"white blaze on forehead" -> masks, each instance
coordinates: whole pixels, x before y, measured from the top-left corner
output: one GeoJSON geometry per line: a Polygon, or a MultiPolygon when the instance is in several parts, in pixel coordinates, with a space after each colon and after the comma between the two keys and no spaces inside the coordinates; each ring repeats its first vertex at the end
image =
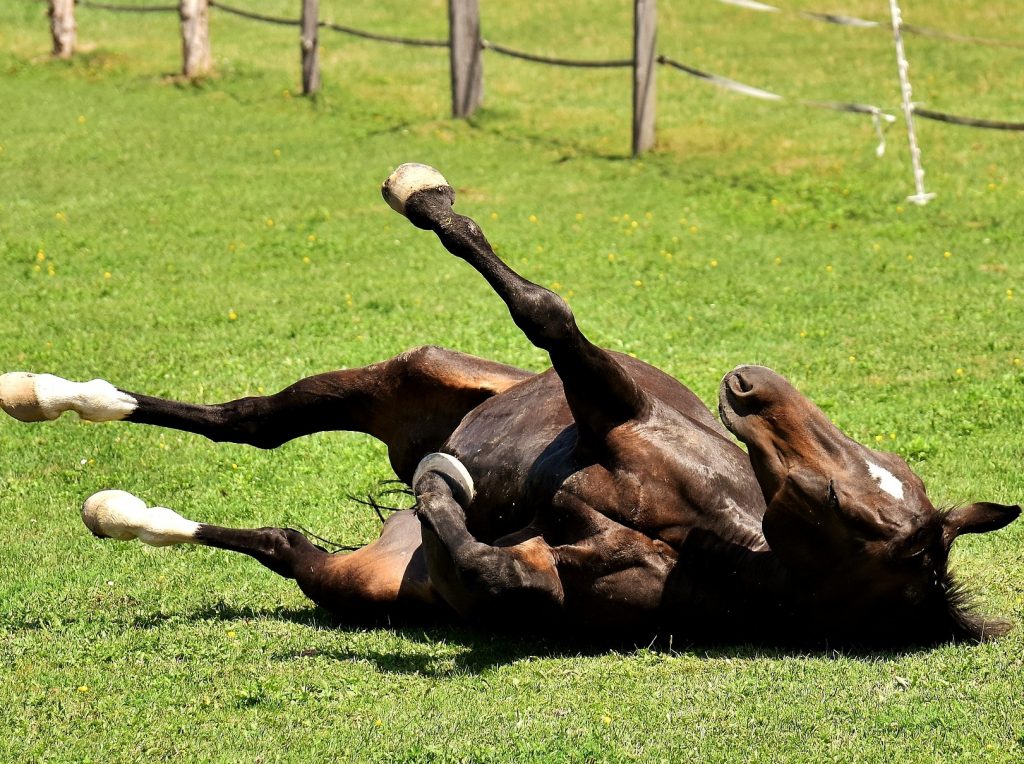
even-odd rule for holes
{"type": "Polygon", "coordinates": [[[406,163],[398,167],[383,184],[384,195],[389,205],[397,212],[404,214],[405,205],[411,195],[419,191],[448,186],[447,182],[440,172],[427,165],[415,163],[406,163]]]}
{"type": "Polygon", "coordinates": [[[902,482],[888,470],[872,462],[868,461],[866,462],[870,475],[878,482],[880,489],[897,499],[902,500],[904,496],[904,487],[902,482]]]}

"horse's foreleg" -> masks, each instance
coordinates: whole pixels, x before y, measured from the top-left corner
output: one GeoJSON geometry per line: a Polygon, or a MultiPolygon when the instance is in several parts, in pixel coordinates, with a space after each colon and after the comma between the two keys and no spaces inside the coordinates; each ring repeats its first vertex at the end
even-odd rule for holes
{"type": "Polygon", "coordinates": [[[478,542],[468,531],[463,508],[455,498],[461,491],[439,473],[430,470],[416,480],[417,505],[415,511],[421,523],[424,558],[432,585],[449,605],[462,616],[475,621],[494,622],[513,627],[522,627],[540,622],[549,629],[560,616],[564,594],[551,549],[538,534],[515,545],[499,547],[478,542]]]}
{"type": "Polygon", "coordinates": [[[104,491],[90,497],[84,505],[82,514],[85,524],[97,537],[124,540],[137,539],[151,546],[194,544],[245,554],[281,576],[295,580],[303,592],[319,605],[346,620],[375,622],[434,614],[442,616],[449,612],[437,598],[428,578],[420,544],[419,525],[409,510],[389,516],[379,539],[350,554],[332,554],[313,544],[300,532],[288,528],[272,527],[253,529],[230,528],[195,522],[167,508],[149,507],[140,499],[124,491],[104,491]]]}
{"type": "Polygon", "coordinates": [[[383,190],[386,201],[418,227],[434,231],[444,246],[453,254],[465,260],[481,274],[505,303],[514,321],[532,343],[548,352],[555,370],[564,384],[567,401],[583,436],[600,443],[611,429],[629,420],[641,418],[649,409],[650,399],[609,352],[594,345],[581,332],[567,303],[558,295],[523,278],[499,259],[474,221],[453,212],[454,191],[437,171],[422,165],[402,165],[385,183],[383,190]]]}

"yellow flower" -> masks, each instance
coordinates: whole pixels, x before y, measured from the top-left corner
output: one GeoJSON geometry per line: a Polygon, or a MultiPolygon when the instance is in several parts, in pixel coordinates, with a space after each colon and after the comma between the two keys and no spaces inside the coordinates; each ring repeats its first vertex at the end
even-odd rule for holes
{"type": "Polygon", "coordinates": [[[833,266],[830,264],[826,266],[826,270],[828,273],[832,273],[833,271],[833,266]]]}
{"type": "Polygon", "coordinates": [[[232,639],[237,637],[236,632],[233,630],[229,630],[226,632],[226,636],[232,639]]]}
{"type": "Polygon", "coordinates": [[[85,685],[84,685],[77,687],[77,691],[80,693],[85,693],[89,692],[89,687],[85,685]]]}
{"type": "Polygon", "coordinates": [[[709,261],[709,266],[712,268],[717,268],[719,262],[715,259],[713,259],[709,261]]]}
{"type": "Polygon", "coordinates": [[[491,213],[490,214],[490,219],[493,220],[497,220],[499,216],[497,212],[493,212],[491,213]]]}
{"type": "Polygon", "coordinates": [[[311,259],[307,256],[304,256],[302,262],[307,265],[311,263],[311,259]]]}
{"type": "Polygon", "coordinates": [[[698,227],[697,225],[693,225],[688,229],[690,234],[696,234],[698,231],[698,227]]]}
{"type": "Polygon", "coordinates": [[[265,222],[265,224],[269,229],[269,227],[273,227],[275,224],[273,219],[271,218],[267,218],[265,222]]]}
{"type": "Polygon", "coordinates": [[[913,261],[914,258],[912,254],[908,254],[906,257],[906,258],[908,262],[913,261]]]}
{"type": "Polygon", "coordinates": [[[776,257],[774,260],[774,264],[777,266],[781,265],[782,261],[781,257],[776,257]]]}
{"type": "Polygon", "coordinates": [[[847,358],[849,362],[854,363],[858,360],[857,359],[855,355],[851,355],[847,358]]]}
{"type": "Polygon", "coordinates": [[[230,322],[231,321],[236,321],[238,318],[238,314],[234,309],[230,309],[227,315],[230,322]]]}
{"type": "Polygon", "coordinates": [[[46,256],[44,250],[40,249],[37,252],[36,257],[37,261],[41,262],[46,260],[46,256]]]}
{"type": "Polygon", "coordinates": [[[311,233],[307,237],[307,241],[310,242],[315,242],[317,239],[316,235],[311,233]]]}
{"type": "Polygon", "coordinates": [[[531,214],[528,219],[530,223],[536,224],[538,221],[537,215],[531,214]]]}
{"type": "Polygon", "coordinates": [[[280,148],[275,148],[273,151],[274,156],[278,158],[280,157],[282,152],[281,152],[280,148]]]}
{"type": "Polygon", "coordinates": [[[616,260],[616,256],[615,253],[609,253],[607,256],[607,260],[610,262],[614,262],[616,260]]]}
{"type": "Polygon", "coordinates": [[[103,274],[103,279],[108,280],[112,278],[112,273],[106,270],[103,274]]]}
{"type": "Polygon", "coordinates": [[[66,214],[62,211],[57,211],[54,216],[57,221],[62,222],[66,222],[67,218],[66,214]]]}
{"type": "Polygon", "coordinates": [[[606,725],[606,726],[611,724],[612,720],[613,719],[609,716],[607,715],[603,715],[601,720],[602,724],[606,725]]]}
{"type": "Polygon", "coordinates": [[[584,214],[579,212],[575,214],[575,220],[578,222],[583,220],[584,218],[584,214]]]}
{"type": "Polygon", "coordinates": [[[78,124],[85,124],[87,120],[86,116],[82,115],[79,115],[76,120],[78,124]]]}
{"type": "Polygon", "coordinates": [[[633,284],[635,288],[639,288],[643,286],[643,282],[640,280],[634,280],[633,284]]]}
{"type": "Polygon", "coordinates": [[[963,368],[957,368],[954,373],[958,376],[963,376],[965,372],[963,368]]]}
{"type": "Polygon", "coordinates": [[[943,254],[944,258],[948,258],[947,259],[952,257],[952,253],[949,251],[945,251],[943,254]]]}

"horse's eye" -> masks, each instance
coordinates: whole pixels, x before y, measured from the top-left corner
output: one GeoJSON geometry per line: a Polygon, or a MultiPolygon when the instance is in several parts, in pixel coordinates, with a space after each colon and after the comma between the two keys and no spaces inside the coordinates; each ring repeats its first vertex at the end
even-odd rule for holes
{"type": "Polygon", "coordinates": [[[828,507],[835,511],[839,511],[839,500],[835,488],[833,480],[829,480],[826,501],[828,507]]]}

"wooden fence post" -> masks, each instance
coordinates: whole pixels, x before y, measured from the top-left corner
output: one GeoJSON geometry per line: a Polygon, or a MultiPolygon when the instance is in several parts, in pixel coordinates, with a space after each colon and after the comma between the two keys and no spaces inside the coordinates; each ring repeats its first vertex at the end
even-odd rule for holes
{"type": "Polygon", "coordinates": [[[182,72],[185,77],[193,78],[200,77],[208,73],[211,67],[211,56],[209,32],[209,11],[208,0],[180,0],[179,10],[182,38],[183,62],[182,72]]]}
{"type": "Polygon", "coordinates": [[[319,0],[302,0],[301,27],[300,38],[302,70],[302,91],[305,96],[320,91],[321,83],[319,67],[318,18],[318,12],[319,0]]]}
{"type": "Polygon", "coordinates": [[[653,148],[655,141],[655,123],[656,101],[655,79],[656,65],[656,0],[635,0],[634,29],[634,49],[633,72],[634,76],[632,149],[634,157],[653,148]]]}
{"type": "Polygon", "coordinates": [[[53,41],[52,54],[56,57],[65,59],[71,57],[76,41],[76,26],[74,12],[74,0],[49,0],[49,12],[51,33],[53,41]]]}
{"type": "Polygon", "coordinates": [[[482,45],[480,29],[478,0],[449,0],[449,28],[452,101],[452,113],[455,118],[465,118],[471,116],[482,102],[483,90],[482,45]]]}

